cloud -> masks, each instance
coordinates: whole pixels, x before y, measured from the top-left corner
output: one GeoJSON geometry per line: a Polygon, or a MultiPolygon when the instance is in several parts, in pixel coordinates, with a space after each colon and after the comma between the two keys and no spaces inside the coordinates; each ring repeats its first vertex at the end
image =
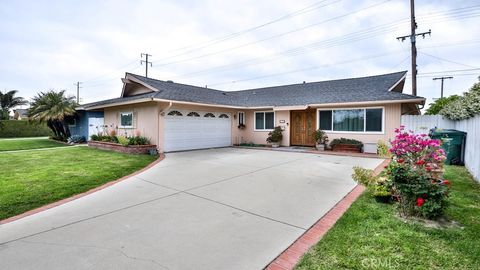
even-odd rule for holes
{"type": "MultiPolygon", "coordinates": [[[[400,42],[395,37],[409,34],[409,7],[407,1],[391,1],[378,5],[382,0],[357,1],[349,0],[328,0],[320,3],[318,8],[208,46],[210,40],[247,29],[312,5],[312,1],[265,0],[223,1],[208,0],[204,1],[51,1],[10,1],[0,5],[0,89],[19,89],[21,96],[29,98],[40,90],[65,89],[73,96],[76,92],[74,83],[82,80],[81,98],[86,102],[119,96],[122,85],[120,79],[126,71],[143,74],[145,67],[140,65],[140,53],[149,52],[155,65],[148,71],[151,77],[202,86],[226,83],[217,87],[227,90],[233,90],[274,85],[378,74],[410,69],[410,41],[400,42]],[[183,75],[226,65],[231,65],[195,75],[183,75]],[[352,14],[346,14],[373,5],[377,6],[352,14]],[[312,67],[302,72],[288,72],[312,67]],[[318,46],[305,47],[315,42],[318,46]],[[252,60],[250,65],[240,64],[252,60]],[[266,76],[255,80],[247,79],[266,76]],[[284,75],[268,76],[280,73],[284,75]]],[[[480,34],[478,17],[465,18],[467,13],[458,12],[448,17],[436,15],[436,13],[476,5],[476,0],[459,2],[443,1],[417,1],[416,11],[419,31],[432,30],[432,37],[418,40],[418,73],[466,68],[461,65],[422,54],[423,53],[475,67],[480,57],[474,37],[480,34]]],[[[454,76],[456,78],[445,83],[445,94],[458,94],[468,89],[477,79],[474,75],[454,76]]],[[[418,94],[431,100],[439,95],[439,83],[430,77],[418,77],[418,94]]],[[[405,93],[410,93],[410,78],[405,87],[405,93]]]]}

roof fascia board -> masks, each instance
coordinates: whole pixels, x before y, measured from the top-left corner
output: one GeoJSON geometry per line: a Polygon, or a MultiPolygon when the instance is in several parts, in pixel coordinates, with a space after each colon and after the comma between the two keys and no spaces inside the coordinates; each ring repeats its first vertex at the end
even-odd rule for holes
{"type": "Polygon", "coordinates": [[[119,106],[133,104],[146,102],[153,101],[153,98],[143,98],[141,99],[132,100],[128,101],[118,102],[106,104],[99,105],[86,107],[82,109],[88,110],[91,110],[103,108],[119,106]]]}
{"type": "Polygon", "coordinates": [[[212,104],[196,102],[178,101],[174,100],[162,99],[155,98],[152,100],[162,102],[172,102],[177,104],[196,105],[202,106],[219,107],[223,108],[240,109],[273,109],[273,106],[250,107],[242,106],[223,105],[219,104],[212,104]]]}
{"type": "Polygon", "coordinates": [[[426,98],[418,98],[416,99],[393,100],[387,100],[373,101],[357,102],[337,103],[331,103],[315,104],[311,104],[308,106],[315,107],[328,107],[341,106],[362,105],[374,105],[385,104],[406,103],[417,103],[417,104],[425,102],[426,98]]]}
{"type": "Polygon", "coordinates": [[[306,110],[308,107],[308,105],[303,105],[299,106],[283,106],[273,107],[274,112],[275,111],[279,111],[294,110],[306,110]]]}
{"type": "Polygon", "coordinates": [[[122,79],[123,85],[121,96],[122,97],[124,97],[125,89],[127,83],[137,83],[146,87],[151,90],[155,92],[157,92],[160,90],[156,88],[136,78],[130,74],[126,74],[125,78],[122,79]]]}
{"type": "MultiPolygon", "coordinates": [[[[406,79],[406,77],[407,73],[405,71],[405,74],[393,85],[388,89],[389,93],[391,91],[399,84],[404,80],[406,79]]],[[[403,89],[402,92],[403,94],[403,89]]]]}

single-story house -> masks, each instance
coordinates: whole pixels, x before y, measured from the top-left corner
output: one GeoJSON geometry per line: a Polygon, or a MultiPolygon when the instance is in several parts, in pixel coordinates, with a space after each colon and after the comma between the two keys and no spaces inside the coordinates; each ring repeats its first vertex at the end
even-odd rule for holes
{"type": "Polygon", "coordinates": [[[394,137],[394,129],[400,126],[401,114],[419,114],[419,106],[424,104],[425,98],[402,93],[407,71],[364,77],[294,84],[236,91],[225,91],[154,79],[126,72],[120,97],[82,105],[79,109],[85,113],[97,112],[94,124],[87,124],[90,128],[89,135],[95,132],[95,128],[103,125],[108,129],[116,129],[118,134],[133,135],[136,131],[149,138],[152,144],[157,144],[159,152],[165,152],[227,146],[244,143],[265,144],[269,132],[278,125],[283,129],[282,146],[311,146],[315,144],[313,137],[314,131],[319,128],[325,131],[331,140],[342,137],[360,140],[364,143],[366,152],[375,152],[378,140],[388,141],[394,137]],[[103,113],[103,118],[98,117],[103,113]]]}
{"type": "Polygon", "coordinates": [[[13,112],[14,114],[13,119],[16,120],[24,120],[28,119],[28,109],[14,109],[13,112]]]}

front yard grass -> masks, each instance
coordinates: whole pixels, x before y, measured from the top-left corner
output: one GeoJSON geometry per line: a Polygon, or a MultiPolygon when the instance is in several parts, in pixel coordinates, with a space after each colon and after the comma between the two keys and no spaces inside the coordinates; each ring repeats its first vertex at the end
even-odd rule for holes
{"type": "Polygon", "coordinates": [[[49,148],[56,147],[69,146],[68,145],[45,138],[22,138],[20,139],[0,139],[0,152],[4,151],[25,150],[30,149],[49,148]]]}
{"type": "Polygon", "coordinates": [[[395,206],[391,205],[376,203],[373,197],[367,192],[360,197],[330,231],[325,235],[323,239],[304,256],[295,269],[477,269],[480,265],[480,185],[475,182],[464,167],[448,166],[444,177],[452,182],[452,187],[449,199],[450,205],[446,213],[447,218],[459,222],[461,227],[445,228],[440,229],[430,228],[410,221],[406,223],[396,217],[395,206]]]}
{"type": "Polygon", "coordinates": [[[84,192],[108,182],[129,174],[142,168],[154,161],[157,157],[146,155],[132,155],[94,149],[86,147],[68,147],[37,151],[19,152],[6,152],[0,153],[0,220],[13,216],[44,205],[84,192]]]}

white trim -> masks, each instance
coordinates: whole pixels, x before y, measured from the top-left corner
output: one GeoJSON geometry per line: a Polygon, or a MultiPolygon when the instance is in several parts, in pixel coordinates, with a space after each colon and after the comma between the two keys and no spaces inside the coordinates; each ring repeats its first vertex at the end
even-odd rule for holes
{"type": "Polygon", "coordinates": [[[380,135],[385,134],[385,107],[383,106],[378,106],[374,107],[358,107],[346,108],[342,107],[336,108],[318,108],[317,111],[317,119],[316,123],[317,131],[320,127],[319,128],[320,117],[320,111],[332,111],[332,113],[331,126],[332,130],[324,130],[325,132],[335,134],[373,134],[380,135]],[[334,131],[333,128],[334,127],[333,122],[334,115],[333,111],[338,110],[359,110],[359,109],[363,110],[364,118],[364,131],[334,131]],[[378,132],[372,131],[365,131],[366,129],[366,110],[368,109],[382,109],[382,131],[378,132]]]}
{"type": "Polygon", "coordinates": [[[253,112],[254,124],[254,131],[257,132],[266,132],[273,131],[273,129],[265,129],[266,120],[265,113],[273,113],[273,124],[275,128],[275,125],[276,115],[275,111],[271,110],[273,111],[255,111],[253,112]],[[264,129],[257,129],[256,126],[256,113],[264,113],[264,129]]]}
{"type": "Polygon", "coordinates": [[[333,103],[313,104],[308,105],[311,107],[326,108],[340,106],[353,106],[357,105],[361,106],[378,105],[385,104],[406,103],[422,103],[426,101],[426,99],[424,98],[418,98],[414,99],[396,100],[384,101],[386,100],[380,101],[371,101],[357,102],[337,103],[333,103]]]}
{"type": "MultiPolygon", "coordinates": [[[[406,71],[405,74],[391,87],[390,88],[388,91],[390,92],[391,91],[399,84],[403,81],[405,80],[407,73],[406,71]]],[[[403,88],[402,90],[401,94],[403,92],[403,88]]]]}
{"type": "Polygon", "coordinates": [[[134,112],[132,111],[122,111],[124,112],[119,112],[119,123],[118,127],[124,129],[130,129],[134,128],[134,112]],[[132,124],[129,126],[123,126],[122,123],[122,114],[131,114],[132,116],[132,124]]]}

